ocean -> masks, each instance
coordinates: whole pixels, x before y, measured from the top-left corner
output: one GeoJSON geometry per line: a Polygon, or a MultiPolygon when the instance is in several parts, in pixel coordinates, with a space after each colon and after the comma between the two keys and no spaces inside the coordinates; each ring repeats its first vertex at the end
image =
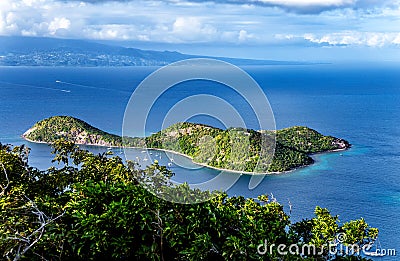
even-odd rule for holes
{"type": "MultiPolygon", "coordinates": [[[[268,98],[274,113],[277,129],[298,125],[307,126],[325,134],[347,139],[353,146],[350,150],[343,152],[314,155],[315,165],[284,174],[267,176],[255,189],[248,189],[250,176],[243,175],[229,190],[227,194],[254,198],[262,194],[272,194],[289,211],[289,200],[293,206],[291,216],[293,221],[312,217],[315,205],[327,208],[343,222],[362,217],[373,227],[378,227],[380,231],[379,239],[383,248],[400,250],[400,225],[398,221],[400,208],[400,64],[357,64],[344,64],[284,65],[243,67],[259,84],[268,98]]],[[[32,144],[21,139],[21,135],[37,121],[54,115],[70,115],[81,119],[100,129],[120,135],[125,108],[133,91],[144,78],[157,69],[156,67],[86,68],[50,67],[0,67],[0,142],[18,145],[24,143],[31,147],[30,164],[42,169],[51,165],[50,148],[44,144],[32,144]]],[[[224,98],[243,112],[248,128],[258,128],[249,107],[233,92],[224,86],[204,81],[185,82],[164,94],[152,113],[149,123],[149,132],[159,131],[165,109],[187,96],[203,93],[224,98]]],[[[216,171],[208,168],[185,169],[176,166],[171,169],[176,173],[175,179],[180,182],[198,182],[210,179],[216,175],[216,171]]],[[[222,127],[221,122],[201,115],[191,120],[222,127]]],[[[93,152],[103,152],[106,148],[90,147],[93,152]]],[[[396,256],[376,259],[396,260],[396,256]]],[[[186,159],[187,166],[192,166],[190,161],[186,159]]],[[[131,151],[138,155],[141,151],[131,151]]]]}

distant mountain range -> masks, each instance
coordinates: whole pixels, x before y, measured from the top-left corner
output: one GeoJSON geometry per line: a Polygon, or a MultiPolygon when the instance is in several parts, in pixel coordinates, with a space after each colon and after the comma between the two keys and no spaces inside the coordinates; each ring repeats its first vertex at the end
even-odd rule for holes
{"type": "Polygon", "coordinates": [[[96,66],[163,66],[180,60],[192,58],[215,58],[238,65],[284,65],[305,64],[300,62],[282,61],[241,59],[233,58],[203,56],[184,54],[177,52],[144,50],[111,45],[102,44],[90,41],[82,40],[48,38],[30,37],[14,37],[0,36],[0,66],[85,66],[89,67],[96,66]]]}

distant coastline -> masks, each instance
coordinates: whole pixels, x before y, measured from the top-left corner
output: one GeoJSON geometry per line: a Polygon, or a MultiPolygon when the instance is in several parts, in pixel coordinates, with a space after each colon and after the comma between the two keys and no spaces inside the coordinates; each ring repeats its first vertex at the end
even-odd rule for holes
{"type": "Polygon", "coordinates": [[[216,57],[201,55],[186,54],[174,51],[165,51],[145,50],[120,46],[103,44],[86,40],[61,39],[41,37],[5,36],[0,36],[0,66],[23,67],[95,67],[118,67],[141,66],[164,66],[181,60],[197,58],[208,58],[221,60],[238,66],[255,65],[299,65],[320,64],[320,63],[294,61],[264,60],[239,58],[221,57],[216,57]]]}

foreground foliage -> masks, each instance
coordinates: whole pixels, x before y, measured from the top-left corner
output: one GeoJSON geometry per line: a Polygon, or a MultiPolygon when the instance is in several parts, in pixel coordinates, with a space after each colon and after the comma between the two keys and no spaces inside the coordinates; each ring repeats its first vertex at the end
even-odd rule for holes
{"type": "MultiPolygon", "coordinates": [[[[143,170],[137,169],[133,163],[124,164],[120,158],[105,154],[96,155],[80,149],[70,142],[59,140],[54,143],[55,161],[60,163],[60,168],[53,167],[45,171],[40,171],[28,165],[28,149],[22,147],[0,146],[0,190],[0,254],[2,259],[53,260],[247,260],[363,260],[355,255],[331,255],[326,252],[281,255],[275,248],[262,255],[258,253],[260,244],[295,244],[299,246],[310,243],[320,246],[334,241],[338,233],[345,233],[347,240],[344,244],[355,244],[363,246],[373,241],[377,235],[377,229],[369,227],[363,219],[348,222],[341,225],[336,216],[332,216],[327,209],[316,207],[314,218],[291,224],[289,217],[278,203],[269,201],[267,196],[260,196],[257,200],[240,197],[229,197],[223,193],[216,193],[214,198],[206,202],[188,205],[175,204],[162,200],[150,193],[139,184],[137,180],[147,180],[149,185],[168,184],[172,173],[165,167],[154,164],[143,170]]],[[[176,196],[195,197],[200,199],[209,193],[191,189],[186,185],[182,185],[176,196]]]]}

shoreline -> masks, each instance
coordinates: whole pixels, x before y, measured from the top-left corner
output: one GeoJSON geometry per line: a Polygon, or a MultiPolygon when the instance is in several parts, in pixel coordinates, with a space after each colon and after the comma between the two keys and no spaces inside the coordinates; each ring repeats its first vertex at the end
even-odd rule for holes
{"type": "MultiPolygon", "coordinates": [[[[288,173],[293,172],[299,169],[307,167],[312,165],[316,162],[313,157],[314,163],[297,167],[290,170],[279,172],[267,172],[263,173],[259,172],[251,172],[234,170],[219,168],[207,165],[208,164],[195,162],[192,157],[182,153],[166,149],[154,148],[133,147],[115,146],[111,146],[95,144],[88,143],[84,144],[75,143],[75,145],[93,146],[97,147],[118,148],[152,150],[167,152],[177,155],[185,157],[190,160],[195,164],[204,167],[220,171],[233,173],[235,174],[255,176],[256,175],[279,175],[288,173]]],[[[347,147],[349,148],[344,148],[309,154],[309,156],[328,153],[333,153],[337,152],[346,151],[352,147],[347,147]]],[[[51,145],[51,143],[47,142],[30,140],[29,138],[25,137],[25,132],[21,137],[25,140],[32,143],[43,144],[51,145]]]]}

